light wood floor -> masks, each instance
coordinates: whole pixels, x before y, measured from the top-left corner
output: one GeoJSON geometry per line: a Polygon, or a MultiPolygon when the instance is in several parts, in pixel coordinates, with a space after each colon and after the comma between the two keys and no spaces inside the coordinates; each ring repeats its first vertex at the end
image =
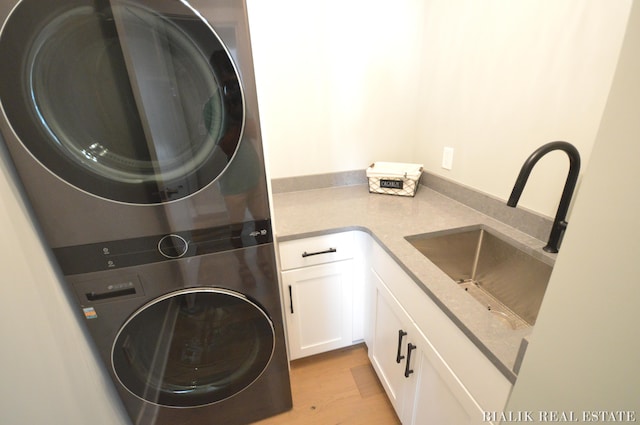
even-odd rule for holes
{"type": "Polygon", "coordinates": [[[293,399],[293,410],[256,423],[258,425],[399,425],[400,423],[368,359],[365,345],[361,344],[356,346],[298,360],[291,362],[291,380],[293,399]]]}

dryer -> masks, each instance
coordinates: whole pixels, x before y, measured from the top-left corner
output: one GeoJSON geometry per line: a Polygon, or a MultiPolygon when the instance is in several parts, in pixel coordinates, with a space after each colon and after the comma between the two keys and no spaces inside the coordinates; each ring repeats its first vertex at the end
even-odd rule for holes
{"type": "Polygon", "coordinates": [[[183,230],[203,229],[236,223],[269,218],[257,103],[245,7],[242,0],[60,0],[54,1],[20,0],[3,16],[0,37],[0,102],[2,109],[1,129],[17,169],[49,243],[53,249],[135,237],[161,235],[183,230]]]}
{"type": "Polygon", "coordinates": [[[244,424],[290,409],[291,396],[260,130],[246,11],[243,0],[1,0],[0,5],[0,129],[39,226],[60,267],[66,287],[74,295],[79,312],[134,424],[244,424]]]}

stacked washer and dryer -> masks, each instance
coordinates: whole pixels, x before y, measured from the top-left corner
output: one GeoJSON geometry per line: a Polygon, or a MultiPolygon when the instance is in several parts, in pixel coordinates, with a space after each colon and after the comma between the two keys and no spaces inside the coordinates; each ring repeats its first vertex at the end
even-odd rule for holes
{"type": "Polygon", "coordinates": [[[291,409],[291,396],[254,79],[245,5],[243,0],[0,0],[0,101],[2,109],[0,129],[43,235],[60,267],[66,286],[77,302],[77,308],[134,424],[244,424],[291,409]]]}

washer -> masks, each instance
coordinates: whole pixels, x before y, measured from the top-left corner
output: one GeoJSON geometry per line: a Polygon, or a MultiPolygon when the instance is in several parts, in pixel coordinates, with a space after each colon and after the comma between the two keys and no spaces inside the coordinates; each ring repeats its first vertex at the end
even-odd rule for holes
{"type": "Polygon", "coordinates": [[[258,113],[245,4],[238,0],[56,0],[0,0],[0,129],[39,226],[60,267],[67,288],[77,300],[77,307],[134,424],[245,424],[290,409],[291,396],[258,113]]]}
{"type": "Polygon", "coordinates": [[[80,303],[88,328],[121,396],[134,424],[178,425],[245,424],[291,409],[291,396],[279,295],[271,244],[266,244],[126,268],[66,276],[80,303]]]}

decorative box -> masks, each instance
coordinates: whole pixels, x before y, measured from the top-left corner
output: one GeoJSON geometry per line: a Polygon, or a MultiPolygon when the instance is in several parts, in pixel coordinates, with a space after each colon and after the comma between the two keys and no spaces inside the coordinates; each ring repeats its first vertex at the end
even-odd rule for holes
{"type": "Polygon", "coordinates": [[[423,168],[422,164],[401,163],[387,162],[374,162],[366,171],[369,184],[369,192],[394,195],[407,196],[415,196],[423,168]]]}

